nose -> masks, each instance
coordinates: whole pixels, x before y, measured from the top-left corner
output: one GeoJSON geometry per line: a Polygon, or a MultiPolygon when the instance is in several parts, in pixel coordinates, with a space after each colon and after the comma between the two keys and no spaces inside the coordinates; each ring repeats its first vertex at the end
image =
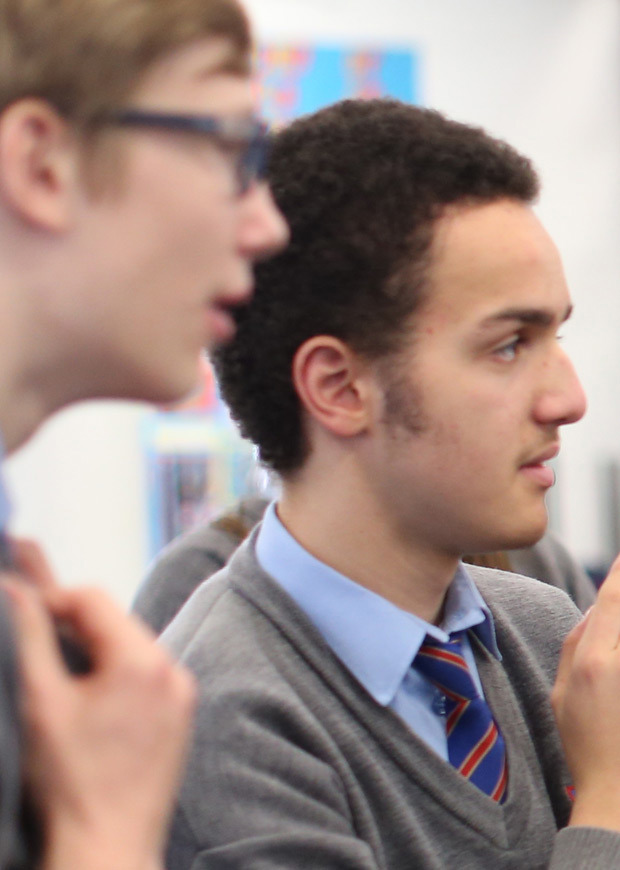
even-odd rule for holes
{"type": "Polygon", "coordinates": [[[240,219],[240,247],[243,254],[249,259],[254,261],[268,257],[285,247],[289,239],[289,227],[275,202],[269,187],[265,182],[253,184],[243,197],[242,212],[240,219]]]}
{"type": "Polygon", "coordinates": [[[539,394],[535,414],[538,422],[559,426],[576,422],[584,416],[587,406],[587,401],[583,388],[570,359],[563,349],[556,345],[556,356],[553,361],[547,361],[545,375],[541,380],[542,389],[539,394]]]}

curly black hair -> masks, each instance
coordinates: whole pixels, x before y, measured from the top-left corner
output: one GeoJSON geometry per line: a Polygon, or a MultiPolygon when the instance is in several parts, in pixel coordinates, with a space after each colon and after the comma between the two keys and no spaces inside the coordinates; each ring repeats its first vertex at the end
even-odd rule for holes
{"type": "Polygon", "coordinates": [[[538,179],[530,161],[505,143],[489,136],[483,130],[447,119],[439,113],[387,99],[342,101],[298,120],[274,136],[268,176],[277,203],[291,227],[291,243],[285,251],[256,268],[256,288],[252,302],[236,311],[237,331],[233,341],[214,352],[214,364],[224,398],[244,436],[256,443],[262,461],[283,475],[301,468],[309,449],[304,436],[302,410],[290,375],[296,350],[311,336],[328,333],[346,342],[354,351],[372,361],[398,353],[412,328],[412,317],[423,298],[434,224],[448,205],[488,203],[505,197],[530,204],[538,194],[538,179]]]}

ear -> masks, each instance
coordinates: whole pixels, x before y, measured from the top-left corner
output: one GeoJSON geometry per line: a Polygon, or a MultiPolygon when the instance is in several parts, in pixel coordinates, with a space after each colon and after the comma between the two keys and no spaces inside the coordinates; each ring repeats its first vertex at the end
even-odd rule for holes
{"type": "Polygon", "coordinates": [[[0,116],[0,196],[5,207],[22,221],[38,229],[60,232],[70,224],[74,194],[73,184],[78,176],[79,169],[76,142],[69,126],[48,103],[42,100],[30,98],[20,100],[6,108],[0,116]]]}
{"type": "Polygon", "coordinates": [[[371,404],[372,393],[368,366],[342,341],[332,336],[315,336],[300,346],[294,357],[292,370],[294,386],[307,412],[325,428],[339,436],[350,437],[360,434],[367,429],[371,416],[371,404]]]}

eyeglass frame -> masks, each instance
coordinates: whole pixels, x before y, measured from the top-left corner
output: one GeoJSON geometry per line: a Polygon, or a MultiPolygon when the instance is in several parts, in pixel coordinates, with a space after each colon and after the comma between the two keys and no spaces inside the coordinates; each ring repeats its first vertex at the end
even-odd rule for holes
{"type": "Polygon", "coordinates": [[[244,195],[255,181],[265,180],[270,147],[270,133],[268,125],[262,120],[255,118],[220,117],[209,115],[190,115],[147,110],[135,108],[129,108],[110,114],[105,122],[125,127],[137,127],[184,132],[212,137],[217,142],[224,146],[237,145],[243,146],[235,165],[239,195],[244,195]]]}

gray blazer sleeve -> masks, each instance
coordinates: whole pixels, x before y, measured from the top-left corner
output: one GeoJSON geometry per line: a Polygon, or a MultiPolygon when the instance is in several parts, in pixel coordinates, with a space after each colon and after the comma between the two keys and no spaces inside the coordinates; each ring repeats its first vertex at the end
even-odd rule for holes
{"type": "Polygon", "coordinates": [[[223,516],[233,516],[239,520],[240,526],[248,531],[259,522],[268,503],[265,498],[249,497],[240,501],[232,510],[208,523],[199,526],[171,542],[154,561],[137,594],[131,609],[158,634],[164,630],[194,591],[204,580],[222,568],[239,545],[241,538],[220,524],[223,516]]]}

